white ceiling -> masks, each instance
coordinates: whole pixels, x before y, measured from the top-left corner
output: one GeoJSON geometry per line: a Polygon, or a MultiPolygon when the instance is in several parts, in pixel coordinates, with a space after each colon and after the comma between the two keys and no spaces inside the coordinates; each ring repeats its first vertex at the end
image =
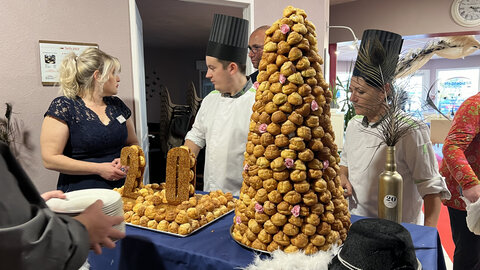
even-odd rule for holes
{"type": "Polygon", "coordinates": [[[214,14],[219,13],[238,17],[242,17],[243,12],[241,8],[228,7],[224,6],[186,2],[178,0],[137,0],[136,3],[142,19],[143,26],[144,46],[147,47],[172,48],[193,47],[206,47],[214,14]]]}
{"type": "MultiPolygon", "coordinates": [[[[201,48],[206,47],[214,13],[220,13],[238,17],[242,17],[243,12],[242,8],[229,7],[210,4],[203,4],[178,0],[136,0],[137,5],[143,22],[143,29],[144,43],[145,47],[175,48],[188,47],[194,47],[201,48]]],[[[330,0],[330,4],[333,5],[356,1],[358,0],[330,0]]]]}

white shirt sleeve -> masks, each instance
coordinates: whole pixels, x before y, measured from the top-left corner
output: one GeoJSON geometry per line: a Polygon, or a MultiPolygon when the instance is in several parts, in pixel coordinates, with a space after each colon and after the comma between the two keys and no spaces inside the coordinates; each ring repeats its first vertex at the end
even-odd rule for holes
{"type": "Polygon", "coordinates": [[[348,167],[347,150],[347,141],[345,140],[343,148],[340,154],[340,161],[339,165],[342,166],[348,167]]]}
{"type": "MultiPolygon", "coordinates": [[[[346,130],[345,135],[343,146],[343,148],[340,154],[340,161],[339,165],[342,166],[348,167],[348,153],[349,139],[353,130],[352,131],[351,125],[348,125],[346,130]]],[[[349,124],[352,124],[353,123],[352,118],[349,122],[349,124]]]]}
{"type": "Polygon", "coordinates": [[[431,194],[436,194],[440,193],[442,199],[450,199],[450,193],[446,185],[444,178],[440,175],[438,165],[429,135],[429,131],[427,126],[422,125],[420,128],[413,130],[407,134],[405,136],[402,141],[403,146],[401,146],[405,151],[405,160],[411,172],[412,178],[416,186],[418,191],[422,198],[426,195],[431,194]]]}
{"type": "Polygon", "coordinates": [[[207,115],[209,99],[209,95],[206,95],[208,96],[204,98],[195,118],[195,121],[190,131],[186,134],[185,139],[185,140],[189,140],[196,144],[199,148],[204,148],[206,144],[206,126],[205,126],[207,115]]]}

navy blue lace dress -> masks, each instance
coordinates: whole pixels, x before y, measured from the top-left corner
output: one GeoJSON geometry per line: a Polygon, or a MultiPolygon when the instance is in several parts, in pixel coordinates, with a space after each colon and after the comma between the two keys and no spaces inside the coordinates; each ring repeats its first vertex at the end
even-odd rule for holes
{"type": "MultiPolygon", "coordinates": [[[[104,97],[104,101],[107,105],[106,109],[106,113],[110,121],[107,125],[103,124],[96,113],[87,107],[81,98],[70,99],[62,96],[53,100],[44,116],[50,116],[63,121],[68,125],[70,135],[64,150],[64,155],[77,160],[100,163],[105,162],[112,162],[115,158],[119,158],[121,150],[126,144],[128,133],[126,124],[126,120],[131,116],[131,110],[117,97],[104,97]]],[[[109,181],[104,179],[98,175],[69,175],[60,173],[57,185],[57,188],[65,192],[83,189],[94,188],[106,188],[111,189],[124,185],[124,179],[117,181],[109,181]]]]}

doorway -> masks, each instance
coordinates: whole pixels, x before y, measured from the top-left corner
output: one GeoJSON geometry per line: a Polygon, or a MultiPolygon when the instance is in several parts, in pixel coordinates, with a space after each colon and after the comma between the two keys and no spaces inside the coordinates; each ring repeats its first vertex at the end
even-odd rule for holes
{"type": "MultiPolygon", "coordinates": [[[[143,26],[143,46],[145,74],[144,90],[145,96],[141,106],[146,109],[145,120],[148,126],[150,177],[149,182],[165,182],[166,154],[170,146],[178,146],[184,143],[182,136],[166,147],[165,143],[170,129],[171,119],[165,119],[165,110],[171,109],[171,115],[175,107],[179,112],[188,109],[187,98],[188,91],[194,86],[197,96],[202,96],[200,75],[202,71],[198,62],[204,61],[206,47],[214,14],[219,13],[244,18],[251,21],[250,26],[253,30],[253,13],[252,8],[253,0],[168,0],[157,1],[151,0],[143,1],[136,1],[143,26]],[[167,101],[169,106],[164,106],[167,101]]],[[[197,173],[200,177],[203,170],[203,164],[200,156],[197,165],[197,173]]]]}

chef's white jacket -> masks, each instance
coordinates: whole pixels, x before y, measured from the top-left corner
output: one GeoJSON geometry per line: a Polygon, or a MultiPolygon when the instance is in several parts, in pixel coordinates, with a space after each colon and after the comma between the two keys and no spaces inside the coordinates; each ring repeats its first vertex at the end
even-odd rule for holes
{"type": "MultiPolygon", "coordinates": [[[[348,178],[353,187],[354,193],[349,199],[349,207],[351,214],[370,217],[378,217],[378,184],[379,176],[384,170],[385,166],[387,145],[381,144],[382,140],[370,132],[379,133],[378,127],[363,127],[362,122],[363,116],[357,116],[349,121],[345,136],[345,142],[341,157],[340,165],[348,167],[348,178]]],[[[397,167],[397,172],[403,177],[403,203],[402,222],[423,225],[423,215],[422,211],[423,197],[428,194],[435,194],[440,193],[442,199],[449,198],[450,194],[443,178],[438,171],[438,165],[429,135],[427,127],[423,125],[410,131],[395,145],[395,159],[397,167]]]]}
{"type": "Polygon", "coordinates": [[[213,91],[204,98],[197,114],[192,128],[187,134],[185,139],[190,140],[201,148],[206,146],[205,159],[205,166],[203,178],[205,191],[212,191],[220,189],[225,192],[231,192],[235,195],[239,195],[243,179],[242,176],[244,156],[249,128],[250,119],[252,112],[252,107],[255,101],[255,89],[251,88],[238,98],[225,97],[218,91],[213,91]]]}

